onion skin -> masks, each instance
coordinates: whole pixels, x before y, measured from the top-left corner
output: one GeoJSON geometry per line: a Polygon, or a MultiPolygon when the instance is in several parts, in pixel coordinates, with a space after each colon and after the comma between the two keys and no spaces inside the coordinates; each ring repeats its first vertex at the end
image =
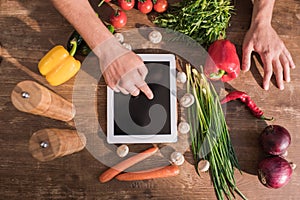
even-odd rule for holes
{"type": "Polygon", "coordinates": [[[278,156],[273,156],[275,157],[268,157],[263,160],[259,163],[258,170],[258,177],[261,183],[265,186],[269,188],[273,188],[275,189],[280,188],[284,186],[288,183],[291,178],[292,172],[293,171],[291,166],[289,162],[282,158],[278,156]]]}
{"type": "Polygon", "coordinates": [[[288,131],[288,130],[281,126],[277,125],[268,125],[262,132],[259,139],[262,147],[265,152],[272,155],[281,155],[285,153],[291,142],[291,137],[288,131]]]}

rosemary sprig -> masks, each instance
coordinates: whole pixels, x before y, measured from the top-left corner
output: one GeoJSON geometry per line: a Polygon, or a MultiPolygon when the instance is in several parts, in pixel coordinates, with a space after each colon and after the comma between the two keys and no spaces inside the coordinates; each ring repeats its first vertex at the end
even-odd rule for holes
{"type": "Polygon", "coordinates": [[[190,65],[186,65],[186,69],[188,81],[187,82],[187,92],[192,93],[195,98],[195,103],[192,107],[188,108],[188,118],[191,128],[190,134],[192,143],[191,146],[195,161],[195,165],[196,171],[198,162],[202,159],[207,159],[210,163],[210,173],[215,190],[216,195],[218,199],[223,200],[224,196],[228,199],[235,198],[234,191],[244,199],[247,198],[237,189],[234,174],[234,168],[239,168],[238,162],[230,138],[229,132],[226,123],[224,114],[217,94],[213,86],[202,73],[199,73],[196,69],[192,69],[190,65]]]}
{"type": "Polygon", "coordinates": [[[176,4],[171,5],[167,12],[159,15],[155,18],[153,22],[159,26],[163,28],[168,28],[179,32],[189,36],[204,46],[208,46],[214,41],[221,37],[226,38],[226,29],[228,26],[232,11],[233,11],[233,7],[230,0],[198,0],[194,1],[188,0],[184,0],[176,4]]]}

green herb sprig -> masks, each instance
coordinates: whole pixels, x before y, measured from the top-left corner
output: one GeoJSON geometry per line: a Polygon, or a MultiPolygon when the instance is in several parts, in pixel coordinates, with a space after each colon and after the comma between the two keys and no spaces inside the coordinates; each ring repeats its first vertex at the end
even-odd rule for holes
{"type": "Polygon", "coordinates": [[[233,7],[230,0],[198,0],[194,1],[188,0],[184,0],[176,4],[171,5],[166,13],[161,14],[156,17],[153,22],[157,25],[163,28],[168,28],[181,33],[185,34],[189,36],[198,42],[202,45],[206,47],[216,40],[222,38],[226,38],[226,29],[229,23],[233,9],[233,7]]]}
{"type": "Polygon", "coordinates": [[[247,199],[239,190],[236,186],[234,175],[234,168],[239,168],[238,162],[230,138],[229,132],[226,123],[224,114],[217,94],[212,84],[207,80],[205,76],[194,68],[192,69],[190,65],[186,65],[187,79],[187,92],[192,93],[195,98],[195,104],[191,107],[188,108],[188,118],[191,128],[190,135],[192,144],[191,147],[195,162],[195,167],[199,175],[197,166],[199,161],[202,159],[208,160],[210,164],[210,173],[215,190],[216,195],[218,199],[224,199],[224,194],[228,200],[229,199],[235,198],[234,192],[238,193],[243,199],[247,199]]]}

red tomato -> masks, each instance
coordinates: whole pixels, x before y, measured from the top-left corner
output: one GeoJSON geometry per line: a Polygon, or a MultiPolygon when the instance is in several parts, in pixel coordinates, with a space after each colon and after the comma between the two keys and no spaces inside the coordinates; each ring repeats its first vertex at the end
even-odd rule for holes
{"type": "Polygon", "coordinates": [[[154,6],[153,7],[156,12],[161,13],[166,11],[168,6],[168,4],[167,0],[157,0],[154,2],[154,6]]]}
{"type": "Polygon", "coordinates": [[[153,5],[152,0],[138,0],[138,8],[140,11],[141,12],[145,14],[146,14],[152,11],[153,5]]]}
{"type": "Polygon", "coordinates": [[[135,0],[118,0],[118,3],[120,7],[124,10],[129,10],[133,8],[135,4],[135,0]]]}
{"type": "Polygon", "coordinates": [[[111,15],[110,20],[111,24],[116,28],[121,28],[125,26],[127,22],[127,17],[124,11],[118,9],[118,10],[111,15]]]}

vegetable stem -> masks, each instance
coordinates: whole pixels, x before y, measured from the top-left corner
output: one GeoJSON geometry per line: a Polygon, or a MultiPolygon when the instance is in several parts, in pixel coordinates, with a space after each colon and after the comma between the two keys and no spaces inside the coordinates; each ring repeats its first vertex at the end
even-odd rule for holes
{"type": "Polygon", "coordinates": [[[102,7],[101,6],[104,2],[104,0],[101,0],[99,4],[98,3],[98,7],[102,7]]]}
{"type": "Polygon", "coordinates": [[[239,168],[238,162],[231,141],[224,114],[217,94],[212,84],[208,81],[204,75],[189,65],[186,65],[187,81],[187,92],[192,93],[195,98],[195,104],[191,107],[188,108],[188,118],[191,129],[190,133],[191,139],[191,150],[192,150],[195,163],[195,169],[200,159],[205,159],[209,161],[210,165],[210,173],[215,190],[216,195],[218,199],[223,200],[225,195],[226,199],[231,199],[235,198],[234,191],[244,199],[247,198],[237,189],[234,177],[234,167],[239,168]]]}
{"type": "Polygon", "coordinates": [[[70,40],[70,43],[72,47],[69,53],[71,55],[69,56],[74,56],[76,52],[77,48],[77,41],[76,40],[72,40],[71,42],[70,40]]]}

